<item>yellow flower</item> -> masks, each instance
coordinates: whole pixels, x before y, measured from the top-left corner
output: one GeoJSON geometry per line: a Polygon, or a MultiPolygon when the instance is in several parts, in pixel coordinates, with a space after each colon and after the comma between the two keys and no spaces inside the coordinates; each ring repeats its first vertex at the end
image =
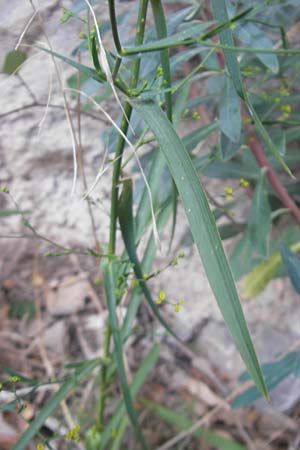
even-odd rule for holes
{"type": "Polygon", "coordinates": [[[166,299],[166,295],[164,291],[162,289],[159,294],[159,297],[161,301],[164,301],[166,299]]]}
{"type": "Polygon", "coordinates": [[[160,65],[157,69],[156,73],[156,77],[162,77],[163,75],[163,70],[161,66],[160,65]]]}
{"type": "Polygon", "coordinates": [[[8,381],[12,383],[16,383],[20,381],[22,379],[18,376],[13,376],[9,378],[8,381]]]}
{"type": "Polygon", "coordinates": [[[184,299],[180,299],[178,303],[181,305],[184,305],[185,304],[185,300],[184,299]]]}
{"type": "Polygon", "coordinates": [[[118,434],[118,430],[115,428],[113,428],[111,432],[111,436],[112,438],[116,438],[118,434]]]}
{"type": "Polygon", "coordinates": [[[79,442],[80,440],[80,436],[79,438],[78,434],[80,430],[80,426],[81,425],[77,424],[75,426],[66,433],[66,438],[70,440],[76,440],[74,441],[79,442]]]}
{"type": "Polygon", "coordinates": [[[166,300],[166,295],[164,291],[162,289],[159,293],[158,297],[156,301],[156,302],[158,305],[162,303],[162,302],[166,300]]]}
{"type": "Polygon", "coordinates": [[[239,180],[240,186],[245,187],[249,186],[249,181],[246,180],[242,178],[239,180]]]}
{"type": "Polygon", "coordinates": [[[182,306],[178,303],[174,305],[174,310],[176,313],[180,311],[182,307],[180,307],[182,306]]]}
{"type": "Polygon", "coordinates": [[[233,195],[233,189],[227,186],[225,186],[224,189],[226,200],[231,200],[233,195]]]}
{"type": "Polygon", "coordinates": [[[192,118],[193,119],[195,120],[200,119],[200,115],[196,110],[194,113],[193,111],[192,118]]]}
{"type": "Polygon", "coordinates": [[[281,110],[285,113],[290,114],[291,110],[291,106],[287,104],[283,104],[281,107],[281,110]]]}
{"type": "Polygon", "coordinates": [[[39,443],[36,448],[36,450],[44,450],[44,445],[41,443],[39,443]]]}
{"type": "Polygon", "coordinates": [[[282,86],[280,88],[280,94],[283,96],[289,96],[290,94],[290,93],[286,87],[282,86]]]}

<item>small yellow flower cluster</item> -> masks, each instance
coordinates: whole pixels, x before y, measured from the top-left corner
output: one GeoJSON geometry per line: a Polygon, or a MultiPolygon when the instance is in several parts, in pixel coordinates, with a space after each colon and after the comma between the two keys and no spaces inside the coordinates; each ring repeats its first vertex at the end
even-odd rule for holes
{"type": "Polygon", "coordinates": [[[66,433],[66,438],[69,440],[73,440],[77,442],[80,442],[80,438],[78,432],[79,434],[80,429],[80,425],[78,424],[75,425],[75,426],[66,433]]]}
{"type": "Polygon", "coordinates": [[[20,381],[22,379],[18,376],[14,376],[10,377],[7,381],[11,383],[16,383],[20,381]]]}
{"type": "Polygon", "coordinates": [[[192,114],[192,119],[197,120],[201,119],[200,118],[200,114],[196,111],[195,110],[192,114]]]}
{"type": "Polygon", "coordinates": [[[282,96],[286,96],[284,97],[290,96],[290,92],[289,91],[285,86],[281,86],[279,90],[281,95],[282,96]]]}
{"type": "Polygon", "coordinates": [[[161,66],[159,66],[156,71],[156,77],[158,78],[163,76],[163,70],[161,66]]]}
{"type": "Polygon", "coordinates": [[[157,304],[159,305],[164,301],[166,300],[166,295],[164,291],[162,289],[159,293],[158,297],[156,301],[157,304]]]}
{"type": "Polygon", "coordinates": [[[112,438],[116,438],[118,434],[118,430],[115,428],[113,428],[111,432],[111,436],[112,438]]]}
{"type": "Polygon", "coordinates": [[[240,186],[243,187],[248,187],[249,185],[249,181],[248,181],[243,178],[242,177],[239,181],[240,186]]]}
{"type": "Polygon", "coordinates": [[[228,186],[224,186],[224,189],[226,200],[228,200],[228,201],[232,199],[233,195],[233,190],[232,188],[228,186]]]}
{"type": "Polygon", "coordinates": [[[180,299],[174,306],[174,310],[176,313],[180,311],[185,302],[184,299],[180,299]]]}
{"type": "Polygon", "coordinates": [[[243,75],[246,76],[251,76],[253,73],[253,71],[251,67],[250,66],[246,66],[243,70],[243,75]]]}
{"type": "Polygon", "coordinates": [[[283,119],[288,119],[290,117],[291,111],[291,106],[288,104],[284,104],[281,106],[281,110],[283,113],[283,119]]]}
{"type": "MultiPolygon", "coordinates": [[[[228,201],[232,200],[234,191],[232,187],[226,186],[223,187],[224,191],[226,200],[228,201]]],[[[249,181],[243,178],[240,178],[239,183],[240,187],[242,187],[244,188],[249,186],[249,181]]]]}
{"type": "Polygon", "coordinates": [[[161,304],[164,302],[168,303],[173,305],[174,310],[176,313],[180,311],[182,308],[182,304],[183,306],[185,302],[184,299],[180,299],[179,301],[175,303],[169,302],[166,299],[166,293],[162,290],[161,290],[156,300],[156,304],[160,305],[161,304]]]}
{"type": "Polygon", "coordinates": [[[36,448],[36,450],[44,450],[44,448],[45,448],[43,443],[39,443],[36,448]]]}

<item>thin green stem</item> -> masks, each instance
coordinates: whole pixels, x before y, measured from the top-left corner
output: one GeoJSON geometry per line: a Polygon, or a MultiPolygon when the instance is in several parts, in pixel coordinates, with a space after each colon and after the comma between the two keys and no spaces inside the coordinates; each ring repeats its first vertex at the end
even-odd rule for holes
{"type": "Polygon", "coordinates": [[[121,42],[120,42],[117,24],[117,20],[115,8],[115,4],[114,0],[109,0],[108,2],[110,19],[110,23],[112,31],[114,41],[116,49],[119,54],[121,54],[122,50],[121,42]]]}
{"type": "Polygon", "coordinates": [[[121,59],[118,55],[115,62],[114,70],[113,68],[112,77],[114,81],[117,75],[122,62],[122,57],[121,59]]]}
{"type": "MultiPolygon", "coordinates": [[[[163,72],[163,84],[167,89],[164,94],[165,100],[166,111],[168,119],[172,122],[173,121],[172,104],[172,83],[170,65],[169,53],[169,49],[164,49],[160,51],[160,56],[161,64],[163,72]]],[[[165,16],[164,11],[161,0],[151,0],[151,3],[154,19],[158,39],[162,39],[167,38],[167,29],[165,16]]],[[[178,192],[174,180],[172,180],[172,198],[173,210],[172,227],[170,243],[170,249],[173,238],[175,230],[177,213],[177,206],[178,192]]]]}
{"type": "MultiPolygon", "coordinates": [[[[107,367],[102,365],[100,373],[100,396],[98,408],[98,413],[97,428],[100,433],[103,429],[103,421],[105,405],[106,400],[107,396],[107,367]]],[[[109,354],[109,350],[111,335],[111,330],[109,325],[107,323],[104,334],[103,354],[103,358],[108,358],[109,354]]]]}
{"type": "MultiPolygon", "coordinates": [[[[115,253],[116,243],[116,231],[118,208],[119,186],[119,180],[121,171],[123,150],[124,152],[125,140],[120,134],[116,143],[115,158],[113,169],[111,196],[110,227],[108,253],[112,255],[115,253]]],[[[97,424],[97,428],[101,432],[103,428],[105,405],[107,390],[107,373],[106,368],[102,367],[100,375],[100,393],[99,408],[97,424]]],[[[140,45],[143,43],[144,37],[148,0],[140,0],[135,41],[135,45],[140,45]]],[[[138,57],[133,63],[132,68],[130,84],[130,89],[135,89],[138,83],[140,66],[140,60],[138,57]]],[[[128,122],[130,119],[132,111],[131,105],[127,102],[124,107],[124,113],[121,121],[120,128],[126,136],[128,129],[128,122]]],[[[105,336],[103,353],[105,357],[108,356],[111,337],[111,329],[109,323],[107,323],[105,331],[105,336]]],[[[111,19],[111,23],[114,23],[115,12],[113,7],[111,19]]]]}
{"type": "Polygon", "coordinates": [[[300,49],[289,49],[255,48],[234,46],[224,45],[205,41],[203,36],[197,39],[188,39],[181,41],[167,42],[160,44],[152,44],[142,45],[138,47],[130,48],[124,48],[122,54],[124,56],[132,56],[137,54],[151,52],[174,47],[201,44],[206,47],[218,49],[222,49],[229,50],[235,52],[241,52],[259,54],[281,54],[285,55],[292,54],[300,54],[300,49]]]}
{"type": "MultiPolygon", "coordinates": [[[[119,190],[118,186],[121,169],[123,152],[125,144],[124,138],[120,135],[119,135],[116,146],[115,155],[115,162],[113,168],[112,186],[111,195],[110,227],[109,253],[113,254],[115,253],[116,237],[116,226],[117,218],[118,196],[119,190]]],[[[146,14],[147,10],[148,0],[141,0],[139,11],[136,37],[135,42],[136,45],[140,45],[143,41],[144,37],[145,23],[146,14]]],[[[132,73],[130,83],[130,88],[134,90],[137,86],[140,67],[140,59],[136,59],[133,64],[132,69],[132,73]]],[[[128,128],[128,119],[130,119],[132,108],[130,104],[126,103],[124,108],[127,118],[123,115],[120,127],[124,134],[127,134],[128,128]]]]}
{"type": "MultiPolygon", "coordinates": [[[[156,31],[158,39],[162,39],[167,37],[167,30],[165,17],[164,10],[162,4],[160,0],[151,0],[151,4],[155,23],[156,31]]],[[[163,83],[166,88],[171,88],[171,74],[169,56],[169,49],[162,49],[160,53],[161,64],[163,72],[163,83]]],[[[167,116],[170,121],[172,121],[172,93],[170,89],[165,92],[165,100],[167,116]]]]}

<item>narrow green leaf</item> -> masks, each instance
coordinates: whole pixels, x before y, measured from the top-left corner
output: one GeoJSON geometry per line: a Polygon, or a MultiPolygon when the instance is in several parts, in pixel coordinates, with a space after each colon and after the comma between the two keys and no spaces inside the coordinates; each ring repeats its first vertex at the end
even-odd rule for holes
{"type": "Polygon", "coordinates": [[[190,41],[194,42],[193,38],[206,29],[214,22],[201,22],[194,25],[188,24],[184,30],[174,34],[168,37],[163,38],[141,45],[137,47],[129,48],[125,48],[123,52],[125,56],[127,55],[146,52],[156,51],[180,45],[184,45],[185,43],[190,41]]]}
{"type": "Polygon", "coordinates": [[[275,145],[262,123],[252,104],[250,102],[248,98],[246,98],[245,103],[249,112],[250,115],[253,120],[256,127],[263,140],[268,148],[276,159],[281,165],[288,174],[293,178],[294,178],[293,174],[292,173],[287,165],[280,152],[275,145]]]}
{"type": "MultiPolygon", "coordinates": [[[[261,30],[257,25],[253,23],[247,22],[237,27],[236,32],[243,45],[252,48],[261,48],[272,49],[274,44],[264,31],[261,30]]],[[[264,65],[268,68],[274,73],[278,73],[279,68],[278,57],[274,54],[258,54],[257,56],[264,65]]]]}
{"type": "Polygon", "coordinates": [[[133,406],[132,398],[126,376],[123,358],[123,346],[116,313],[116,301],[115,292],[116,286],[114,272],[114,263],[111,261],[104,260],[102,267],[103,278],[108,308],[110,326],[114,341],[115,349],[114,353],[115,355],[119,377],[127,412],[138,441],[143,449],[147,450],[148,447],[139,424],[136,412],[133,406]]]}
{"type": "Polygon", "coordinates": [[[258,388],[267,397],[267,391],[254,348],[251,340],[229,265],[223,249],[220,237],[217,230],[215,221],[203,189],[188,153],[171,124],[158,106],[151,102],[144,103],[138,102],[132,102],[133,106],[142,117],[154,134],[165,157],[171,173],[179,191],[195,242],[197,246],[209,281],[222,314],[242,357],[258,388]]]}
{"type": "MultiPolygon", "coordinates": [[[[193,426],[193,422],[185,417],[184,415],[175,412],[145,399],[141,399],[141,402],[155,413],[163,420],[176,428],[180,430],[186,430],[193,426]]],[[[230,439],[224,437],[217,433],[213,431],[204,429],[200,427],[192,433],[194,437],[203,439],[207,443],[213,446],[219,450],[248,450],[244,446],[230,439]]]]}
{"type": "MultiPolygon", "coordinates": [[[[263,261],[254,267],[247,275],[244,280],[243,287],[243,294],[248,298],[254,297],[260,293],[268,284],[274,277],[279,270],[282,263],[281,256],[279,252],[274,252],[267,260],[263,261]]],[[[299,242],[290,246],[291,250],[295,252],[300,250],[300,244],[299,242]]]]}
{"type": "Polygon", "coordinates": [[[97,359],[86,363],[84,367],[80,370],[76,371],[70,379],[63,383],[59,389],[53,396],[45,405],[35,418],[30,424],[29,426],[18,441],[13,448],[13,450],[24,450],[38,432],[47,418],[50,416],[59,405],[61,401],[65,399],[68,394],[73,390],[97,367],[101,364],[101,359],[97,359]]]}
{"type": "MultiPolygon", "coordinates": [[[[287,355],[272,363],[263,364],[262,369],[265,376],[267,386],[269,391],[273,389],[282,381],[286,378],[291,375],[298,376],[298,371],[300,360],[300,352],[291,352],[287,354],[287,355]]],[[[260,393],[258,391],[255,386],[251,386],[251,387],[243,392],[234,399],[231,405],[234,409],[249,406],[254,402],[261,397],[260,393]]],[[[245,381],[249,379],[248,372],[244,373],[239,377],[240,381],[245,381]]]]}
{"type": "Polygon", "coordinates": [[[26,53],[20,50],[13,50],[6,54],[3,67],[2,72],[7,74],[10,75],[16,72],[19,67],[23,64],[27,57],[26,53]]]}
{"type": "Polygon", "coordinates": [[[271,208],[268,199],[268,195],[266,187],[266,169],[262,169],[257,184],[251,206],[251,210],[248,225],[248,231],[250,240],[257,255],[263,258],[266,258],[268,253],[268,237],[271,230],[272,223],[271,218],[271,208]]]}
{"type": "Polygon", "coordinates": [[[55,57],[62,60],[63,61],[76,69],[81,73],[84,74],[90,78],[94,79],[100,83],[102,83],[106,82],[106,78],[104,73],[99,73],[95,70],[65,56],[61,54],[43,47],[39,46],[36,47],[43,51],[50,54],[55,57]]]}
{"type": "MultiPolygon", "coordinates": [[[[161,178],[166,165],[165,159],[162,153],[156,150],[154,152],[148,177],[148,181],[151,191],[154,205],[156,205],[158,195],[161,189],[161,178]]],[[[135,238],[136,242],[139,242],[145,231],[147,226],[150,222],[151,218],[151,213],[149,201],[149,195],[145,187],[141,198],[136,215],[135,222],[135,238]]],[[[206,125],[195,130],[183,137],[183,142],[188,151],[192,151],[198,144],[212,133],[218,129],[218,121],[216,121],[211,124],[206,125]]],[[[243,176],[247,177],[238,173],[237,176],[239,178],[243,176]]]]}
{"type": "MultiPolygon", "coordinates": [[[[128,307],[124,321],[123,326],[122,332],[122,336],[124,339],[127,338],[130,332],[132,324],[135,318],[141,301],[142,293],[140,286],[134,288],[128,307]]],[[[141,264],[142,272],[145,273],[149,273],[151,269],[155,257],[156,251],[156,246],[154,237],[152,233],[145,248],[141,264]]],[[[170,204],[167,205],[163,205],[162,208],[157,217],[157,227],[158,231],[163,230],[171,213],[171,208],[170,204]]],[[[160,151],[158,154],[161,155],[160,151]]]]}
{"type": "Polygon", "coordinates": [[[10,402],[6,403],[0,405],[0,411],[14,411],[14,414],[20,405],[20,399],[17,399],[10,402]]]}
{"type": "MultiPolygon", "coordinates": [[[[165,100],[166,110],[167,116],[172,123],[173,117],[172,93],[171,86],[172,88],[172,83],[170,66],[169,51],[168,49],[162,49],[160,52],[160,56],[161,64],[163,72],[163,82],[166,89],[165,94],[165,100]]],[[[151,0],[151,3],[153,14],[158,39],[162,39],[167,38],[167,29],[164,11],[163,6],[161,0],[151,0]]],[[[170,248],[172,244],[173,238],[175,233],[177,213],[177,206],[178,194],[176,186],[173,181],[172,186],[172,203],[173,207],[172,228],[169,247],[170,248]]]]}
{"type": "Polygon", "coordinates": [[[221,239],[224,240],[229,239],[246,230],[246,223],[227,223],[229,224],[224,224],[219,226],[218,229],[221,239]]]}
{"type": "MultiPolygon", "coordinates": [[[[227,68],[239,97],[244,100],[250,115],[254,122],[254,123],[265,143],[273,154],[276,159],[280,162],[282,166],[289,175],[293,176],[290,170],[274,144],[272,140],[263,125],[260,119],[252,105],[244,88],[241,75],[238,61],[236,56],[232,50],[234,46],[232,31],[228,28],[219,34],[221,44],[226,48],[223,48],[223,52],[227,68]]],[[[226,0],[211,0],[212,3],[214,16],[218,23],[225,20],[229,20],[226,4],[226,0]]]]}
{"type": "MultiPolygon", "coordinates": [[[[39,49],[45,52],[50,54],[55,57],[60,59],[69,65],[88,77],[93,79],[101,83],[105,83],[107,82],[105,74],[101,71],[97,72],[97,71],[65,56],[61,54],[40,46],[35,46],[39,49]]],[[[122,92],[127,93],[127,88],[124,82],[118,78],[115,80],[115,84],[122,92]]]]}
{"type": "Polygon", "coordinates": [[[240,103],[240,99],[238,95],[231,79],[226,75],[224,81],[225,86],[221,94],[221,100],[219,106],[219,124],[222,131],[230,140],[234,142],[238,142],[240,138],[241,130],[241,120],[240,103]]]}
{"type": "Polygon", "coordinates": [[[281,253],[281,257],[292,285],[297,293],[300,294],[300,261],[299,257],[292,252],[287,245],[282,245],[281,250],[280,248],[281,253]]]}
{"type": "Polygon", "coordinates": [[[32,212],[28,210],[24,211],[18,210],[0,210],[0,218],[9,217],[13,215],[18,215],[29,214],[32,212]]]}
{"type": "MultiPolygon", "coordinates": [[[[156,363],[159,356],[160,350],[160,346],[156,343],[151,349],[145,358],[142,362],[137,372],[134,376],[132,383],[129,388],[131,396],[133,399],[137,394],[144,383],[149,373],[156,363]]],[[[104,431],[101,437],[101,444],[100,448],[107,450],[108,448],[108,443],[111,438],[113,430],[118,430],[120,422],[126,411],[125,405],[123,399],[116,408],[112,417],[106,426],[104,431]]]]}
{"type": "Polygon", "coordinates": [[[101,66],[98,58],[98,54],[96,40],[96,38],[97,37],[93,36],[90,41],[91,54],[94,66],[97,72],[97,73],[102,72],[101,66]]]}
{"type": "MultiPolygon", "coordinates": [[[[207,40],[220,32],[229,28],[234,23],[239,20],[253,10],[253,6],[242,11],[232,18],[220,23],[219,25],[197,38],[190,37],[196,34],[194,27],[189,24],[189,28],[162,40],[156,41],[154,45],[153,42],[131,48],[127,48],[123,49],[122,56],[128,56],[147,52],[151,52],[173,47],[196,44],[200,43],[206,46],[216,47],[214,48],[222,47],[207,41],[207,40]]],[[[204,29],[210,26],[214,22],[203,22],[195,25],[195,28],[204,25],[204,29]]],[[[262,49],[262,53],[276,52],[280,52],[280,50],[266,50],[262,49]]],[[[235,46],[231,48],[235,50],[235,46]]],[[[224,48],[228,47],[226,44],[224,48]]],[[[255,50],[249,49],[253,52],[255,50]]]]}
{"type": "Polygon", "coordinates": [[[111,446],[111,450],[119,450],[121,447],[123,437],[129,424],[128,418],[126,416],[121,419],[121,422],[118,428],[116,434],[116,438],[115,436],[111,446]]]}
{"type": "MultiPolygon", "coordinates": [[[[223,53],[228,71],[231,77],[237,93],[243,99],[245,99],[246,95],[242,80],[238,61],[235,54],[231,50],[227,50],[223,49],[223,53]]],[[[229,17],[227,9],[225,0],[211,0],[214,18],[215,18],[218,25],[219,25],[225,21],[229,21],[229,17]]],[[[234,47],[234,42],[231,29],[227,28],[219,33],[220,41],[222,45],[226,46],[234,47]]]]}
{"type": "Polygon", "coordinates": [[[253,264],[252,261],[252,245],[249,237],[249,233],[244,233],[240,239],[236,244],[232,253],[230,257],[230,265],[234,275],[234,279],[237,281],[244,275],[251,270],[253,264]]]}
{"type": "Polygon", "coordinates": [[[134,264],[133,268],[136,276],[139,281],[140,286],[148,304],[155,316],[167,331],[177,339],[177,337],[160,313],[157,306],[153,300],[150,292],[145,281],[144,282],[141,266],[136,253],[133,224],[133,215],[132,210],[133,206],[132,201],[132,180],[125,180],[123,184],[123,190],[120,198],[119,209],[119,220],[122,234],[126,249],[131,262],[134,264]]]}
{"type": "Polygon", "coordinates": [[[225,134],[221,132],[220,137],[220,147],[221,157],[223,161],[227,161],[233,157],[237,152],[240,148],[243,142],[243,136],[241,133],[240,138],[237,142],[235,142],[231,141],[225,134]]]}
{"type": "MultiPolygon", "coordinates": [[[[164,87],[167,89],[165,93],[165,99],[167,115],[170,121],[172,121],[172,93],[170,89],[172,84],[171,80],[171,76],[169,54],[169,49],[162,49],[160,53],[161,64],[163,72],[164,87]]],[[[167,38],[167,29],[164,11],[162,4],[160,0],[151,0],[151,3],[153,14],[158,39],[163,39],[167,38]]]]}

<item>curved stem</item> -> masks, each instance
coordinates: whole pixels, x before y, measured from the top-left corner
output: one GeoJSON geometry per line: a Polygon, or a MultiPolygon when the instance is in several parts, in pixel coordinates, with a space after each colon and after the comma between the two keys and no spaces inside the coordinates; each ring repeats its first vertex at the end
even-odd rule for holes
{"type": "MultiPolygon", "coordinates": [[[[123,150],[124,152],[125,141],[123,137],[119,135],[116,146],[115,157],[115,161],[113,167],[113,172],[111,192],[110,230],[109,235],[109,240],[108,253],[112,255],[115,253],[116,243],[116,230],[118,210],[119,185],[119,180],[121,171],[123,150]]],[[[107,371],[105,366],[102,366],[100,376],[100,393],[99,408],[97,424],[97,428],[101,432],[103,428],[105,404],[107,392],[107,371]]],[[[136,45],[141,45],[144,39],[144,35],[148,1],[149,0],[140,0],[139,10],[137,24],[137,28],[135,42],[136,45]]],[[[130,120],[132,109],[131,105],[127,102],[124,107],[124,113],[122,117],[120,128],[126,136],[128,129],[128,121],[130,120]]],[[[135,89],[138,83],[140,66],[140,60],[138,57],[134,62],[132,68],[130,84],[131,89],[135,89]]],[[[108,322],[105,331],[105,336],[103,352],[104,357],[108,357],[111,335],[111,330],[108,322]]]]}
{"type": "MultiPolygon", "coordinates": [[[[249,146],[259,166],[267,169],[267,176],[270,184],[280,200],[284,206],[288,209],[299,226],[300,224],[300,212],[297,206],[292,198],[282,184],[274,170],[271,167],[267,159],[261,146],[256,137],[251,137],[249,141],[249,146]]],[[[246,126],[249,132],[249,126],[246,126]]]]}
{"type": "MultiPolygon", "coordinates": [[[[171,76],[169,56],[169,49],[162,49],[160,53],[161,64],[163,72],[163,78],[165,86],[167,89],[165,92],[165,96],[166,110],[168,119],[172,122],[172,101],[171,80],[171,76]]],[[[165,17],[164,10],[162,5],[161,0],[151,0],[151,4],[155,23],[156,31],[158,39],[162,39],[167,37],[167,30],[165,17]]]]}
{"type": "Polygon", "coordinates": [[[115,4],[114,0],[109,0],[108,2],[110,19],[110,23],[112,31],[114,42],[118,53],[121,54],[122,52],[122,48],[121,43],[119,37],[117,24],[117,20],[115,8],[115,4]]]}

